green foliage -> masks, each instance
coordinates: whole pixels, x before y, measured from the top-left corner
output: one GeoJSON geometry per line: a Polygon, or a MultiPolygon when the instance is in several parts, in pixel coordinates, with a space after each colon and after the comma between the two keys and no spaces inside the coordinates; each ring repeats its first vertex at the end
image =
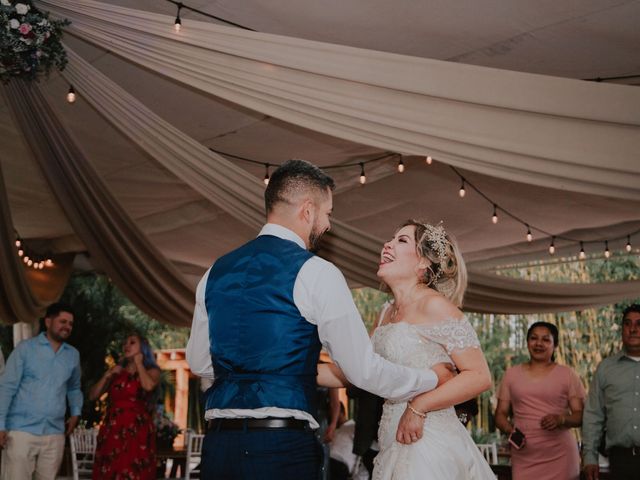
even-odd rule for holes
{"type": "Polygon", "coordinates": [[[353,289],[351,292],[355,303],[369,332],[371,331],[378,321],[379,315],[385,302],[387,302],[390,298],[390,294],[371,288],[361,288],[359,289],[353,289]]]}

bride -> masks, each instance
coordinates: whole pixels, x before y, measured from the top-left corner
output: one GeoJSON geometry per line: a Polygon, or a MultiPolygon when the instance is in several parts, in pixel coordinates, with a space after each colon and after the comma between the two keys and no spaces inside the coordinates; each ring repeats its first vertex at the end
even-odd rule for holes
{"type": "Polygon", "coordinates": [[[460,373],[436,389],[418,396],[409,402],[385,401],[378,436],[380,451],[375,460],[373,480],[485,480],[496,479],[494,475],[465,428],[458,419],[453,406],[476,396],[491,386],[490,372],[473,328],[459,309],[466,286],[466,269],[456,244],[441,225],[436,226],[415,221],[408,221],[397,231],[392,239],[384,244],[377,276],[390,288],[394,301],[386,307],[372,336],[372,342],[377,353],[393,362],[411,367],[428,368],[438,363],[447,362],[453,363],[460,373]]]}
{"type": "Polygon", "coordinates": [[[378,276],[390,289],[395,300],[381,315],[381,320],[372,337],[375,350],[388,360],[408,366],[429,368],[433,364],[445,361],[452,362],[461,373],[437,389],[420,395],[408,403],[385,401],[379,431],[380,452],[375,461],[373,479],[437,479],[448,480],[495,479],[494,475],[465,428],[457,418],[453,406],[476,396],[491,386],[490,373],[475,332],[470,324],[459,309],[466,286],[466,269],[456,244],[441,225],[436,226],[415,221],[405,223],[383,247],[378,276]]]}

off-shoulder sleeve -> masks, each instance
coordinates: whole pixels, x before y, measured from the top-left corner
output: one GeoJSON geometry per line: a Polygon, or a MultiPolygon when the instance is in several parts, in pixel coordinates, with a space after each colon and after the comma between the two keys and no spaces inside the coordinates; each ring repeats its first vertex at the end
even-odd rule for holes
{"type": "Polygon", "coordinates": [[[575,371],[569,369],[569,395],[568,393],[569,398],[577,398],[584,399],[586,396],[586,392],[584,387],[579,377],[575,371]]]}
{"type": "Polygon", "coordinates": [[[443,346],[449,356],[456,351],[471,348],[479,348],[480,344],[476,332],[466,317],[459,319],[451,319],[432,325],[421,325],[418,327],[421,334],[427,338],[443,346]]]}

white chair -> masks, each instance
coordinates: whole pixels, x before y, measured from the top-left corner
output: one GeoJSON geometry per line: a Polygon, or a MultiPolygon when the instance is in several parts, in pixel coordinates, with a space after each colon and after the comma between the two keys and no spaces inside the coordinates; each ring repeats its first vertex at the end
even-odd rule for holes
{"type": "Polygon", "coordinates": [[[204,434],[197,434],[191,430],[188,430],[186,434],[186,439],[187,449],[185,465],[185,474],[184,479],[189,480],[195,473],[200,474],[201,455],[203,442],[204,438],[204,434]]]}
{"type": "Polygon", "coordinates": [[[498,464],[497,446],[496,443],[490,443],[488,444],[476,444],[482,454],[487,461],[490,465],[494,465],[498,464]]]}
{"type": "Polygon", "coordinates": [[[70,447],[71,451],[73,479],[78,480],[82,478],[91,478],[93,465],[95,456],[96,444],[98,429],[90,429],[76,428],[70,436],[70,447]]]}

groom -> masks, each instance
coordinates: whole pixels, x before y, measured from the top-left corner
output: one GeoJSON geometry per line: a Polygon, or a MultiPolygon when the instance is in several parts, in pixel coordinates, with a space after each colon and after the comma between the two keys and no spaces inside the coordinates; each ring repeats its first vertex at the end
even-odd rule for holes
{"type": "Polygon", "coordinates": [[[265,193],[267,221],[257,238],[218,259],[198,284],[192,329],[187,348],[187,359],[193,373],[215,381],[206,394],[207,433],[204,441],[202,464],[203,478],[230,479],[312,479],[318,477],[322,454],[313,432],[319,426],[315,419],[316,375],[320,349],[323,345],[352,384],[386,398],[404,400],[434,388],[452,375],[443,367],[437,372],[409,369],[386,361],[373,352],[371,343],[343,276],[335,266],[311,253],[324,233],[330,229],[334,181],[313,164],[300,160],[289,160],[274,172],[265,193]]]}

